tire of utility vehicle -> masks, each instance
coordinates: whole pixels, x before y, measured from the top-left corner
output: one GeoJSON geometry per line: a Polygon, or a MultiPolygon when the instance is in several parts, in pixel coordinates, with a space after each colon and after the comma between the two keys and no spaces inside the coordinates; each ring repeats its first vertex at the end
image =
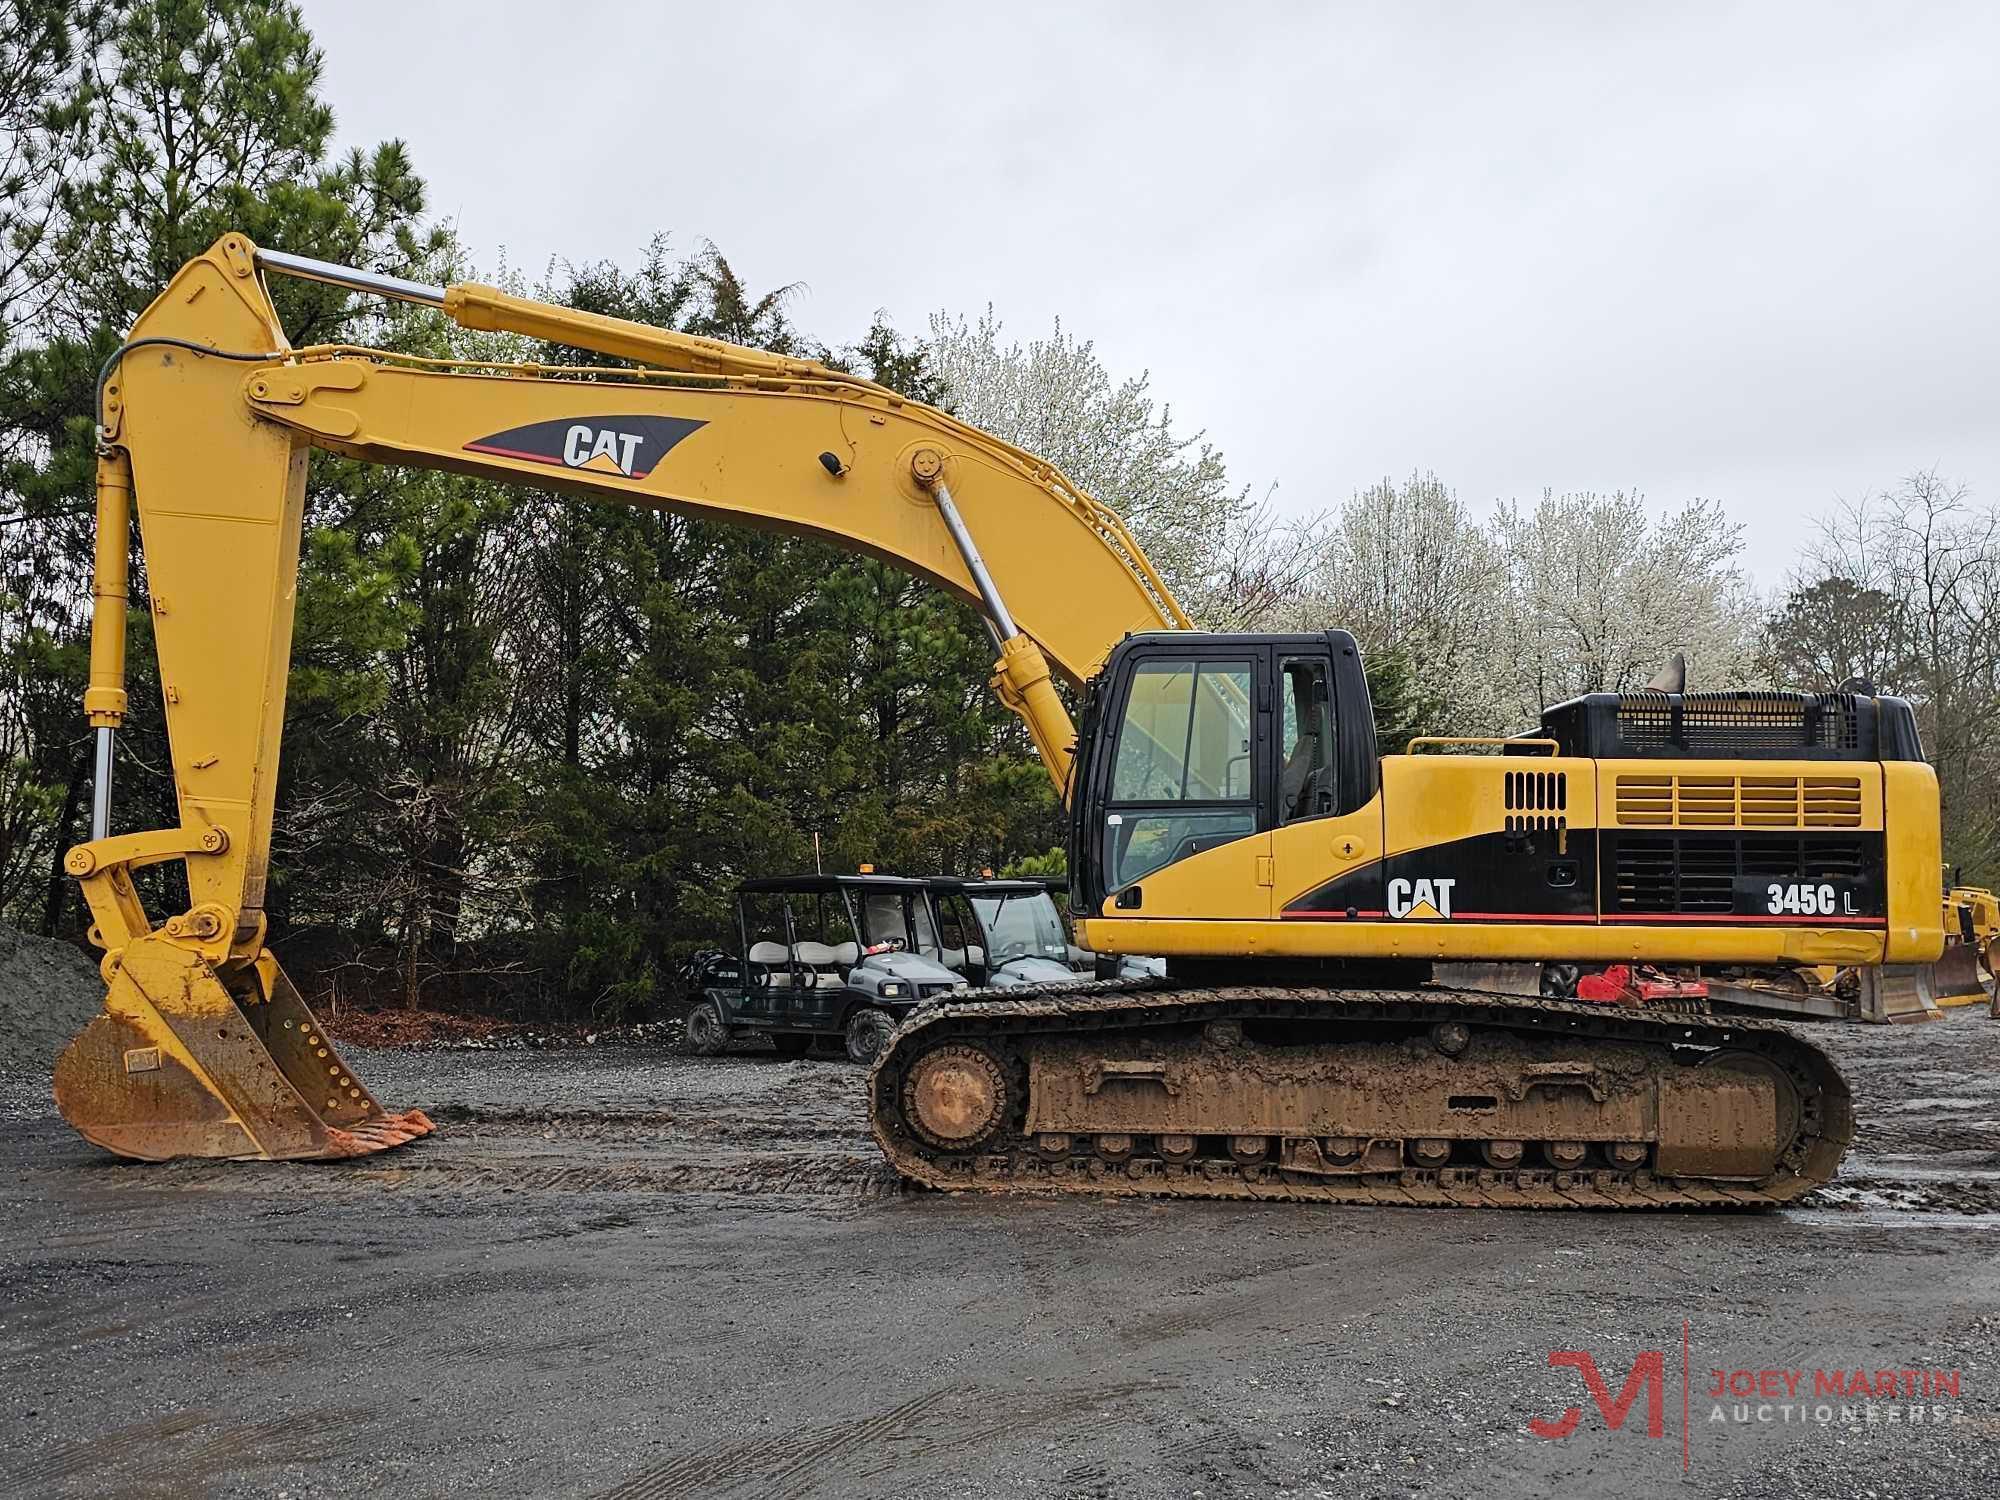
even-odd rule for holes
{"type": "Polygon", "coordinates": [[[778,1033],[771,1036],[778,1057],[789,1059],[803,1058],[811,1051],[813,1044],[813,1037],[806,1035],[778,1033]]]}
{"type": "Polygon", "coordinates": [[[861,1007],[851,1015],[845,1028],[846,1050],[849,1059],[865,1066],[873,1063],[895,1029],[895,1022],[887,1013],[872,1007],[861,1007]]]}
{"type": "Polygon", "coordinates": [[[719,1054],[727,1044],[729,1032],[718,1007],[714,1001],[705,999],[698,1002],[689,1010],[684,1023],[685,1040],[689,1051],[697,1056],[711,1056],[719,1054]]]}

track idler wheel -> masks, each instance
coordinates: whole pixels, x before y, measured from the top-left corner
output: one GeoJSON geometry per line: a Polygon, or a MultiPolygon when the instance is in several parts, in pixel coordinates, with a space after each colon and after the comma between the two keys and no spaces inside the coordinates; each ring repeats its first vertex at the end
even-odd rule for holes
{"type": "Polygon", "coordinates": [[[994,1056],[978,1046],[949,1044],[926,1053],[910,1066],[902,1085],[903,1114],[914,1132],[934,1147],[953,1152],[974,1151],[991,1139],[1006,1120],[1011,1099],[1006,1070],[994,1056]]]}

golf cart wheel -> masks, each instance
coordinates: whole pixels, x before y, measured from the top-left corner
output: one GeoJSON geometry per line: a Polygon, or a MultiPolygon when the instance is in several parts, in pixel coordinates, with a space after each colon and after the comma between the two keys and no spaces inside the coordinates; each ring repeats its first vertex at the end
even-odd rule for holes
{"type": "Polygon", "coordinates": [[[685,1038],[689,1051],[699,1056],[712,1056],[720,1053],[727,1043],[729,1034],[720,1011],[714,1001],[705,999],[698,1002],[689,1010],[684,1023],[685,1038]]]}
{"type": "Polygon", "coordinates": [[[846,1051],[850,1060],[863,1065],[871,1064],[886,1044],[895,1027],[895,1021],[885,1012],[872,1007],[863,1007],[856,1010],[849,1019],[845,1029],[846,1051]]]}
{"type": "Polygon", "coordinates": [[[773,1033],[772,1039],[777,1055],[782,1058],[793,1059],[804,1057],[810,1052],[814,1039],[808,1035],[785,1033],[773,1033]]]}

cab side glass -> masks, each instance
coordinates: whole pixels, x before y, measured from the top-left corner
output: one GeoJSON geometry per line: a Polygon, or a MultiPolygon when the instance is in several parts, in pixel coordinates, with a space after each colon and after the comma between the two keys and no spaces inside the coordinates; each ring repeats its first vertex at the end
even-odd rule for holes
{"type": "Polygon", "coordinates": [[[1126,886],[1158,868],[1255,831],[1252,767],[1252,668],[1250,662],[1167,659],[1141,661],[1135,666],[1116,745],[1105,829],[1104,867],[1111,889],[1126,886]]]}
{"type": "Polygon", "coordinates": [[[940,951],[937,955],[939,961],[956,972],[968,974],[973,953],[980,947],[979,928],[963,896],[951,895],[940,900],[940,951]]]}
{"type": "Polygon", "coordinates": [[[1336,803],[1334,726],[1327,663],[1322,659],[1292,659],[1284,662],[1281,674],[1282,721],[1277,796],[1278,821],[1280,825],[1333,813],[1336,803]]]}

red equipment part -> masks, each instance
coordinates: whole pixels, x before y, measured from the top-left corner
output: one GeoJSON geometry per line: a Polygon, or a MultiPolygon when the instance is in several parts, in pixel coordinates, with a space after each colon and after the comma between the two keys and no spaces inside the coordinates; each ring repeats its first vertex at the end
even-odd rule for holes
{"type": "Polygon", "coordinates": [[[1698,979],[1681,979],[1649,966],[1617,964],[1596,973],[1581,975],[1576,984],[1576,999],[1593,1003],[1635,1005],[1668,1000],[1706,999],[1709,992],[1705,981],[1698,979]]]}

